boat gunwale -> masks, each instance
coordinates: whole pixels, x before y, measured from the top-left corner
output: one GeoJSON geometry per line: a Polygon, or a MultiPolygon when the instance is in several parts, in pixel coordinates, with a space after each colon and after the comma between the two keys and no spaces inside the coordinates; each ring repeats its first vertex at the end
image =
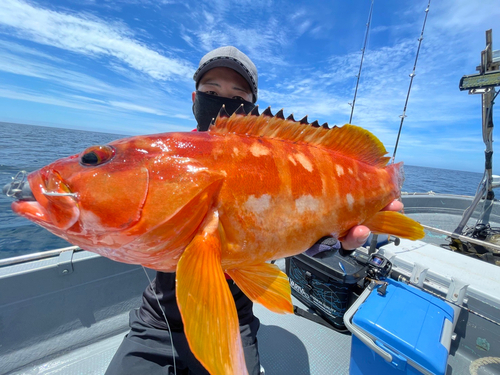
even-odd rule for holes
{"type": "Polygon", "coordinates": [[[38,260],[42,260],[47,258],[59,256],[62,253],[68,251],[78,252],[79,251],[86,251],[77,246],[71,246],[67,247],[50,250],[28,254],[6,258],[4,259],[0,259],[0,267],[19,264],[38,260]]]}

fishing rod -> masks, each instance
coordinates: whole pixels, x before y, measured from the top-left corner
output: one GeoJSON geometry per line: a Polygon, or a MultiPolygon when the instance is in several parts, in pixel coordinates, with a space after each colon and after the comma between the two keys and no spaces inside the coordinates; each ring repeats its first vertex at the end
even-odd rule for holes
{"type": "Polygon", "coordinates": [[[374,4],[374,0],[372,0],[371,3],[368,20],[366,25],[367,27],[365,35],[364,44],[362,49],[362,53],[359,70],[358,72],[357,79],[354,96],[353,101],[352,103],[348,103],[351,105],[351,112],[349,122],[349,124],[351,124],[355,105],[358,88],[360,79],[366,46],[369,34],[369,31],[371,23],[373,8],[374,4]]]}
{"type": "Polygon", "coordinates": [[[416,74],[415,72],[421,46],[423,38],[425,28],[428,14],[430,6],[431,0],[429,0],[428,4],[425,10],[425,16],[420,36],[418,40],[419,42],[416,55],[412,73],[410,75],[410,81],[407,94],[405,103],[402,115],[400,115],[401,120],[396,142],[392,159],[392,163],[394,163],[396,153],[401,133],[403,125],[404,120],[407,116],[406,117],[406,112],[409,98],[412,86],[413,80],[416,74]]]}
{"type": "MultiPolygon", "coordinates": [[[[429,10],[430,6],[431,0],[429,0],[428,4],[425,10],[425,15],[423,24],[420,36],[418,40],[419,42],[416,55],[412,72],[409,76],[410,76],[410,81],[409,85],[402,115],[400,115],[401,120],[399,129],[392,158],[391,159],[391,163],[394,163],[398,145],[403,125],[404,120],[407,116],[406,117],[406,112],[410,94],[414,77],[415,77],[416,73],[415,73],[419,55],[424,33],[429,10]]],[[[369,253],[375,252],[377,244],[378,239],[378,235],[373,235],[372,238],[369,249],[369,253]]]]}

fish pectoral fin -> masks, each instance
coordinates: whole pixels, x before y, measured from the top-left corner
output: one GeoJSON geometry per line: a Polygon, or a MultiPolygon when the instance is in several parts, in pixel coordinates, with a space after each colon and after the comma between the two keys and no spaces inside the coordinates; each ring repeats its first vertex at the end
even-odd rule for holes
{"type": "Polygon", "coordinates": [[[211,210],[202,224],[201,228],[184,252],[177,265],[176,284],[176,297],[181,314],[188,343],[194,355],[212,375],[232,374],[247,374],[240,334],[238,317],[234,300],[227,283],[221,264],[221,250],[220,227],[217,211],[211,210]]]}
{"type": "Polygon", "coordinates": [[[275,264],[263,263],[257,265],[249,266],[239,269],[226,270],[226,272],[235,282],[242,291],[253,301],[261,304],[270,310],[279,313],[293,313],[293,305],[291,299],[291,290],[288,278],[275,264]]]}
{"type": "Polygon", "coordinates": [[[366,226],[373,232],[377,234],[389,234],[412,240],[417,240],[423,238],[425,234],[423,227],[416,221],[398,212],[390,211],[379,211],[371,218],[361,224],[366,226]]]}

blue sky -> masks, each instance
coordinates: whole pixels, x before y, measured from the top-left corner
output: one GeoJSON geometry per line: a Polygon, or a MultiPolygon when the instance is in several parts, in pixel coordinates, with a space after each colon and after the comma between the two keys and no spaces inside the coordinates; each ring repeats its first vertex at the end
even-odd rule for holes
{"type": "MultiPolygon", "coordinates": [[[[202,55],[214,48],[224,45],[234,45],[250,56],[259,69],[259,102],[261,109],[270,105],[276,111],[281,108],[299,118],[307,114],[309,119],[341,125],[348,122],[354,92],[371,0],[347,1],[212,0],[208,2],[185,0],[120,0],[96,1],[88,0],[48,1],[1,0],[0,5],[0,121],[78,129],[132,135],[173,131],[188,131],[196,126],[191,109],[192,75],[202,55]]],[[[396,159],[414,165],[482,172],[484,147],[481,136],[480,96],[458,91],[458,83],[462,75],[475,73],[485,41],[485,30],[493,28],[493,49],[500,49],[500,8],[498,0],[434,0],[431,4],[422,46],[396,159]]],[[[403,109],[428,0],[375,0],[372,23],[352,122],[371,131],[380,138],[392,155],[403,109]]],[[[496,151],[493,168],[500,163],[500,150],[496,151]]]]}

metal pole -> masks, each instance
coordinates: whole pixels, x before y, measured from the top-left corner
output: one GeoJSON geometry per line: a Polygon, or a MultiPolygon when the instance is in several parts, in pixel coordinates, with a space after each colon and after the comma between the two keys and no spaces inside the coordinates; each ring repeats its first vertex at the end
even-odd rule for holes
{"type": "MultiPolygon", "coordinates": [[[[493,145],[493,103],[495,96],[495,88],[487,88],[481,93],[482,101],[482,127],[483,141],[486,147],[485,152],[485,170],[484,175],[472,204],[464,213],[460,222],[454,232],[454,234],[462,234],[463,230],[479,202],[481,198],[485,197],[481,214],[476,224],[488,224],[493,205],[494,195],[492,184],[492,167],[493,145]]],[[[495,70],[492,63],[492,29],[486,31],[486,47],[481,53],[481,64],[476,68],[480,74],[484,74],[488,71],[495,70]]],[[[478,93],[474,89],[469,93],[478,93]]]]}
{"type": "MultiPolygon", "coordinates": [[[[494,199],[494,194],[492,186],[492,182],[493,140],[493,101],[495,92],[494,88],[490,88],[488,91],[482,94],[482,122],[483,140],[486,146],[485,153],[485,171],[487,175],[486,178],[486,198],[483,205],[483,211],[478,222],[479,223],[488,223],[492,207],[491,203],[494,199]]],[[[486,49],[482,52],[481,73],[483,74],[491,69],[492,61],[492,29],[486,31],[486,49]]]]}

